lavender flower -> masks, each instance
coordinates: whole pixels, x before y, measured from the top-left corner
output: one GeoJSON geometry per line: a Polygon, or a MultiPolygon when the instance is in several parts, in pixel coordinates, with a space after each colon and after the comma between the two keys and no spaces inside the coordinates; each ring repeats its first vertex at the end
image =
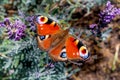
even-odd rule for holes
{"type": "Polygon", "coordinates": [[[18,15],[22,18],[24,19],[25,18],[25,21],[28,22],[28,26],[29,26],[31,31],[35,31],[36,30],[34,22],[34,20],[36,16],[31,16],[25,17],[25,16],[24,12],[20,10],[18,10],[18,15]]]}
{"type": "Polygon", "coordinates": [[[18,15],[22,18],[26,17],[25,16],[24,12],[20,10],[18,10],[18,15]]]}
{"type": "Polygon", "coordinates": [[[34,21],[36,16],[29,16],[24,19],[30,24],[27,26],[30,26],[30,30],[33,31],[35,31],[36,30],[34,21]]]}
{"type": "Polygon", "coordinates": [[[7,30],[9,37],[9,39],[14,39],[16,41],[20,40],[25,34],[23,33],[25,33],[26,25],[24,25],[24,24],[20,19],[19,21],[18,19],[13,22],[15,23],[10,23],[10,25],[8,25],[7,30]]]}
{"type": "Polygon", "coordinates": [[[100,11],[100,15],[99,13],[101,19],[100,19],[103,24],[107,24],[111,22],[111,21],[116,15],[120,15],[120,8],[118,8],[113,5],[112,5],[110,1],[109,0],[106,4],[106,5],[105,9],[101,12],[100,11]]]}
{"type": "Polygon", "coordinates": [[[99,36],[101,36],[101,29],[108,26],[106,25],[111,22],[114,17],[115,19],[115,16],[120,15],[120,8],[118,8],[113,5],[112,5],[110,1],[109,0],[106,4],[106,6],[104,10],[100,12],[99,17],[100,15],[99,23],[97,24],[93,24],[89,25],[90,31],[91,29],[92,34],[99,36]]]}
{"type": "Polygon", "coordinates": [[[12,21],[11,23],[9,18],[4,18],[6,19],[2,22],[0,22],[0,27],[2,27],[6,28],[7,31],[6,31],[8,35],[9,39],[11,39],[17,41],[21,39],[25,34],[23,33],[25,33],[26,25],[24,25],[24,23],[20,20],[18,20],[18,19],[13,22],[12,21]]]}
{"type": "Polygon", "coordinates": [[[0,22],[0,27],[4,27],[5,26],[4,22],[0,22]]]}
{"type": "Polygon", "coordinates": [[[90,27],[88,28],[92,28],[90,29],[97,27],[97,24],[92,24],[88,26],[90,27]]]}
{"type": "Polygon", "coordinates": [[[89,27],[93,35],[101,36],[101,32],[98,24],[92,24],[90,25],[89,26],[89,27]]]}
{"type": "Polygon", "coordinates": [[[10,22],[8,18],[5,18],[4,21],[0,22],[0,27],[5,27],[6,25],[10,25],[10,22]]]}

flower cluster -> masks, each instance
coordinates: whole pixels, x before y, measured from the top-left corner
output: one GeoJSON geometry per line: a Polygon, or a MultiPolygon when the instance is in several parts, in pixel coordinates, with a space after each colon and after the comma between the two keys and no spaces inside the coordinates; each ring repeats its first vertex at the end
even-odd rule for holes
{"type": "Polygon", "coordinates": [[[100,36],[101,34],[101,33],[100,29],[108,26],[106,25],[109,24],[112,20],[114,18],[118,15],[120,15],[120,8],[118,8],[113,5],[112,5],[110,1],[109,0],[106,4],[106,6],[104,10],[100,12],[99,17],[100,15],[99,23],[97,24],[93,24],[89,25],[89,27],[91,31],[94,35],[100,36]]]}
{"type": "Polygon", "coordinates": [[[118,8],[113,5],[112,5],[110,1],[109,0],[106,4],[106,6],[104,10],[100,12],[99,16],[100,14],[100,18],[102,22],[102,23],[106,24],[110,23],[113,18],[117,15],[120,15],[120,8],[118,8]]]}
{"type": "Polygon", "coordinates": [[[1,27],[5,26],[4,22],[0,22],[0,27],[1,27]]]}
{"type": "Polygon", "coordinates": [[[27,21],[28,25],[27,27],[28,27],[31,29],[29,30],[34,32],[36,30],[34,21],[36,17],[35,15],[29,16],[26,17],[25,13],[23,11],[19,10],[18,9],[18,14],[21,18],[25,20],[26,23],[27,21]]]}
{"type": "Polygon", "coordinates": [[[90,27],[88,28],[90,28],[93,35],[97,35],[99,38],[101,36],[101,32],[99,27],[98,24],[92,24],[88,26],[90,27]]]}
{"type": "Polygon", "coordinates": [[[97,27],[97,24],[92,24],[88,26],[90,27],[89,28],[93,29],[93,28],[97,27]]]}
{"type": "Polygon", "coordinates": [[[9,18],[4,18],[6,19],[2,22],[0,22],[0,27],[2,27],[6,28],[7,31],[6,31],[8,35],[9,39],[11,39],[17,41],[21,39],[25,34],[24,35],[26,27],[26,26],[22,21],[18,19],[13,22],[11,22],[9,18]]]}
{"type": "Polygon", "coordinates": [[[30,30],[33,31],[35,31],[36,30],[34,21],[36,16],[29,16],[25,18],[25,22],[26,20],[29,24],[27,25],[30,26],[30,30]]]}

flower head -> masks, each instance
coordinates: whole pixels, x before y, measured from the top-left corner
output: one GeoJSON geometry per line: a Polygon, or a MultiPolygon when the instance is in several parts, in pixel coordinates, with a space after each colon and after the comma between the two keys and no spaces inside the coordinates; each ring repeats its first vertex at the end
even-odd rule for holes
{"type": "Polygon", "coordinates": [[[36,16],[29,16],[24,19],[30,24],[27,26],[30,26],[30,30],[33,31],[35,31],[36,30],[34,21],[36,16]]]}
{"type": "Polygon", "coordinates": [[[108,26],[106,25],[111,22],[113,18],[114,18],[118,15],[120,15],[120,8],[118,8],[113,5],[112,5],[110,1],[109,0],[106,4],[106,6],[104,10],[100,12],[99,17],[100,15],[99,23],[97,24],[93,24],[89,25],[90,31],[91,29],[92,34],[96,35],[101,36],[101,30],[99,30],[103,28],[108,26]]]}
{"type": "Polygon", "coordinates": [[[7,32],[9,36],[9,39],[14,39],[16,41],[21,39],[25,34],[23,33],[25,33],[26,25],[24,25],[24,24],[20,19],[19,21],[18,19],[13,22],[15,23],[10,23],[7,27],[7,32]]]}
{"type": "Polygon", "coordinates": [[[111,21],[116,15],[120,15],[120,8],[118,8],[113,5],[112,5],[110,1],[109,0],[106,4],[106,6],[104,10],[100,12],[100,15],[99,13],[102,23],[106,24],[110,22],[111,22],[111,21]]]}
{"type": "Polygon", "coordinates": [[[93,29],[93,28],[97,27],[97,24],[92,24],[88,26],[90,27],[89,28],[93,29]]]}
{"type": "Polygon", "coordinates": [[[4,27],[5,26],[4,22],[0,22],[0,27],[4,27]]]}
{"type": "Polygon", "coordinates": [[[3,22],[0,22],[0,27],[2,27],[6,28],[7,31],[6,31],[8,35],[9,39],[12,39],[16,41],[20,40],[25,34],[24,35],[26,27],[26,26],[22,21],[18,19],[14,21],[10,21],[10,18],[5,18],[3,22]]]}
{"type": "Polygon", "coordinates": [[[101,32],[98,24],[92,24],[90,25],[89,26],[89,27],[93,35],[95,35],[100,36],[101,34],[101,32]]]}
{"type": "Polygon", "coordinates": [[[0,22],[0,27],[5,27],[6,25],[10,25],[10,23],[9,18],[5,18],[4,21],[0,22]]]}

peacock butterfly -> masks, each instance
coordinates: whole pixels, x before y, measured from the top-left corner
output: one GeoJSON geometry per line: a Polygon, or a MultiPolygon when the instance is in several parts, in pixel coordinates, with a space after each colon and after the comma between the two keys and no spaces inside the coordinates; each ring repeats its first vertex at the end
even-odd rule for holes
{"type": "Polygon", "coordinates": [[[45,16],[38,15],[35,20],[36,27],[37,31],[37,35],[36,37],[38,45],[39,48],[43,50],[48,52],[49,56],[55,61],[65,61],[69,60],[73,61],[77,60],[84,61],[88,59],[90,55],[87,48],[86,47],[82,42],[74,37],[72,36],[74,35],[69,34],[69,30],[68,29],[64,30],[62,30],[58,24],[56,22],[49,18],[45,16]]]}

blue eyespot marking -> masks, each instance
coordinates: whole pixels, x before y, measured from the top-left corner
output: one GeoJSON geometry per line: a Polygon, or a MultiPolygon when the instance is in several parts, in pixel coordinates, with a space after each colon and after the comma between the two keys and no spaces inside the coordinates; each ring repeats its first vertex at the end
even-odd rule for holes
{"type": "Polygon", "coordinates": [[[62,52],[60,55],[60,57],[65,58],[66,58],[66,52],[62,52]]]}
{"type": "Polygon", "coordinates": [[[82,56],[82,58],[87,59],[89,57],[89,53],[88,55],[82,56]]]}
{"type": "Polygon", "coordinates": [[[80,57],[84,58],[82,59],[88,59],[90,57],[90,53],[88,51],[88,54],[80,57]]]}
{"type": "Polygon", "coordinates": [[[40,40],[44,40],[45,38],[45,36],[39,36],[40,40]]]}

